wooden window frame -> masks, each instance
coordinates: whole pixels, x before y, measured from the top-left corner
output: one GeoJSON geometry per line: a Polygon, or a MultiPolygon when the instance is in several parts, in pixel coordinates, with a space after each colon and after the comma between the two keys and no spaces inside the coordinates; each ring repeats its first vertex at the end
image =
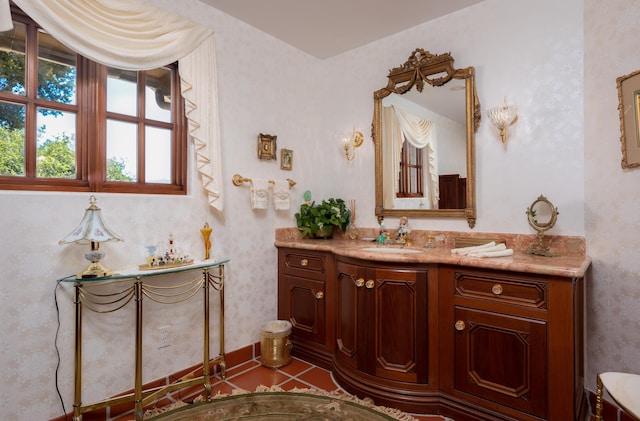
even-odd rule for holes
{"type": "Polygon", "coordinates": [[[402,198],[420,198],[424,197],[423,155],[421,149],[416,148],[407,141],[405,141],[402,148],[400,165],[398,191],[395,197],[402,198]],[[411,176],[412,171],[416,173],[416,189],[412,189],[411,176]],[[415,149],[415,163],[411,158],[411,149],[415,149]]]}
{"type": "Polygon", "coordinates": [[[167,66],[172,68],[172,108],[171,123],[144,119],[144,93],[146,72],[138,72],[138,110],[142,109],[142,116],[129,118],[106,112],[107,67],[92,61],[78,54],[76,73],[76,104],[67,104],[51,101],[37,97],[38,48],[37,35],[39,25],[11,3],[12,20],[26,24],[25,64],[26,70],[25,95],[18,95],[0,90],[0,100],[25,106],[25,176],[0,176],[0,190],[15,190],[130,193],[151,194],[187,194],[187,122],[184,110],[184,101],[179,89],[180,83],[177,63],[167,66]],[[36,177],[37,106],[76,113],[76,179],[36,177]],[[129,182],[106,181],[106,118],[138,123],[137,181],[129,182]],[[146,125],[170,129],[172,133],[171,160],[171,179],[169,183],[146,183],[144,167],[145,157],[144,138],[146,125]]]}

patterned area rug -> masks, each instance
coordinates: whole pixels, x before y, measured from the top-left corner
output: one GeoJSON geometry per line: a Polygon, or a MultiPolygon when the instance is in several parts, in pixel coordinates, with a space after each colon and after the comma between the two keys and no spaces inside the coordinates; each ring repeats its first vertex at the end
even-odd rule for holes
{"type": "Polygon", "coordinates": [[[254,393],[242,390],[236,390],[230,395],[217,395],[209,402],[198,399],[192,404],[179,402],[170,407],[146,411],[145,416],[156,416],[158,420],[169,421],[185,421],[266,420],[291,421],[295,420],[318,421],[350,420],[355,421],[386,421],[390,420],[409,421],[417,421],[415,418],[396,409],[377,406],[369,399],[361,399],[348,395],[308,389],[295,389],[287,392],[278,387],[259,386],[254,393]]]}

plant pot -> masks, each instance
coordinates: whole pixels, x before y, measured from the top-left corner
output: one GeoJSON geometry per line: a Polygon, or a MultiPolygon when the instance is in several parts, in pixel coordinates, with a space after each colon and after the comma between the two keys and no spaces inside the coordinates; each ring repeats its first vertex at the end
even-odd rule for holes
{"type": "Polygon", "coordinates": [[[314,238],[323,239],[331,239],[333,236],[334,231],[334,227],[332,226],[331,225],[330,230],[328,233],[323,230],[319,230],[315,233],[314,238]]]}

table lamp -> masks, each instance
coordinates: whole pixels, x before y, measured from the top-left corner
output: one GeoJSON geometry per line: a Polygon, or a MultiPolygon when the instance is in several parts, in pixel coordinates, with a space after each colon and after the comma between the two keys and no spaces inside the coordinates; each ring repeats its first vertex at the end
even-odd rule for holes
{"type": "Polygon", "coordinates": [[[91,250],[85,253],[85,258],[91,262],[87,269],[76,275],[76,279],[101,277],[110,276],[113,272],[105,268],[101,265],[100,260],[104,257],[105,253],[99,249],[100,242],[117,241],[124,241],[123,239],[108,228],[102,219],[101,210],[96,204],[96,196],[90,195],[90,205],[86,210],[83,218],[78,226],[68,235],[59,241],[59,245],[76,243],[77,244],[91,244],[91,250]]]}

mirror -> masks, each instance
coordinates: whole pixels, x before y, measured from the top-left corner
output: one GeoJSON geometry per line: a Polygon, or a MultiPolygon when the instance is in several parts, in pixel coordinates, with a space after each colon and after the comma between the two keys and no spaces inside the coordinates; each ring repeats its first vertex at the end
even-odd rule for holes
{"type": "Polygon", "coordinates": [[[374,115],[372,127],[372,135],[375,145],[376,215],[380,222],[385,216],[442,217],[466,218],[470,227],[474,228],[476,219],[475,190],[475,135],[481,119],[480,106],[476,91],[473,67],[454,69],[454,60],[449,53],[434,55],[422,49],[415,49],[404,64],[389,71],[387,86],[374,93],[374,115]]]}
{"type": "Polygon", "coordinates": [[[530,253],[536,255],[546,256],[550,257],[555,255],[550,251],[549,247],[544,245],[544,232],[554,227],[557,220],[558,210],[545,196],[541,195],[530,205],[526,212],[530,226],[537,232],[538,243],[532,245],[530,253]]]}

